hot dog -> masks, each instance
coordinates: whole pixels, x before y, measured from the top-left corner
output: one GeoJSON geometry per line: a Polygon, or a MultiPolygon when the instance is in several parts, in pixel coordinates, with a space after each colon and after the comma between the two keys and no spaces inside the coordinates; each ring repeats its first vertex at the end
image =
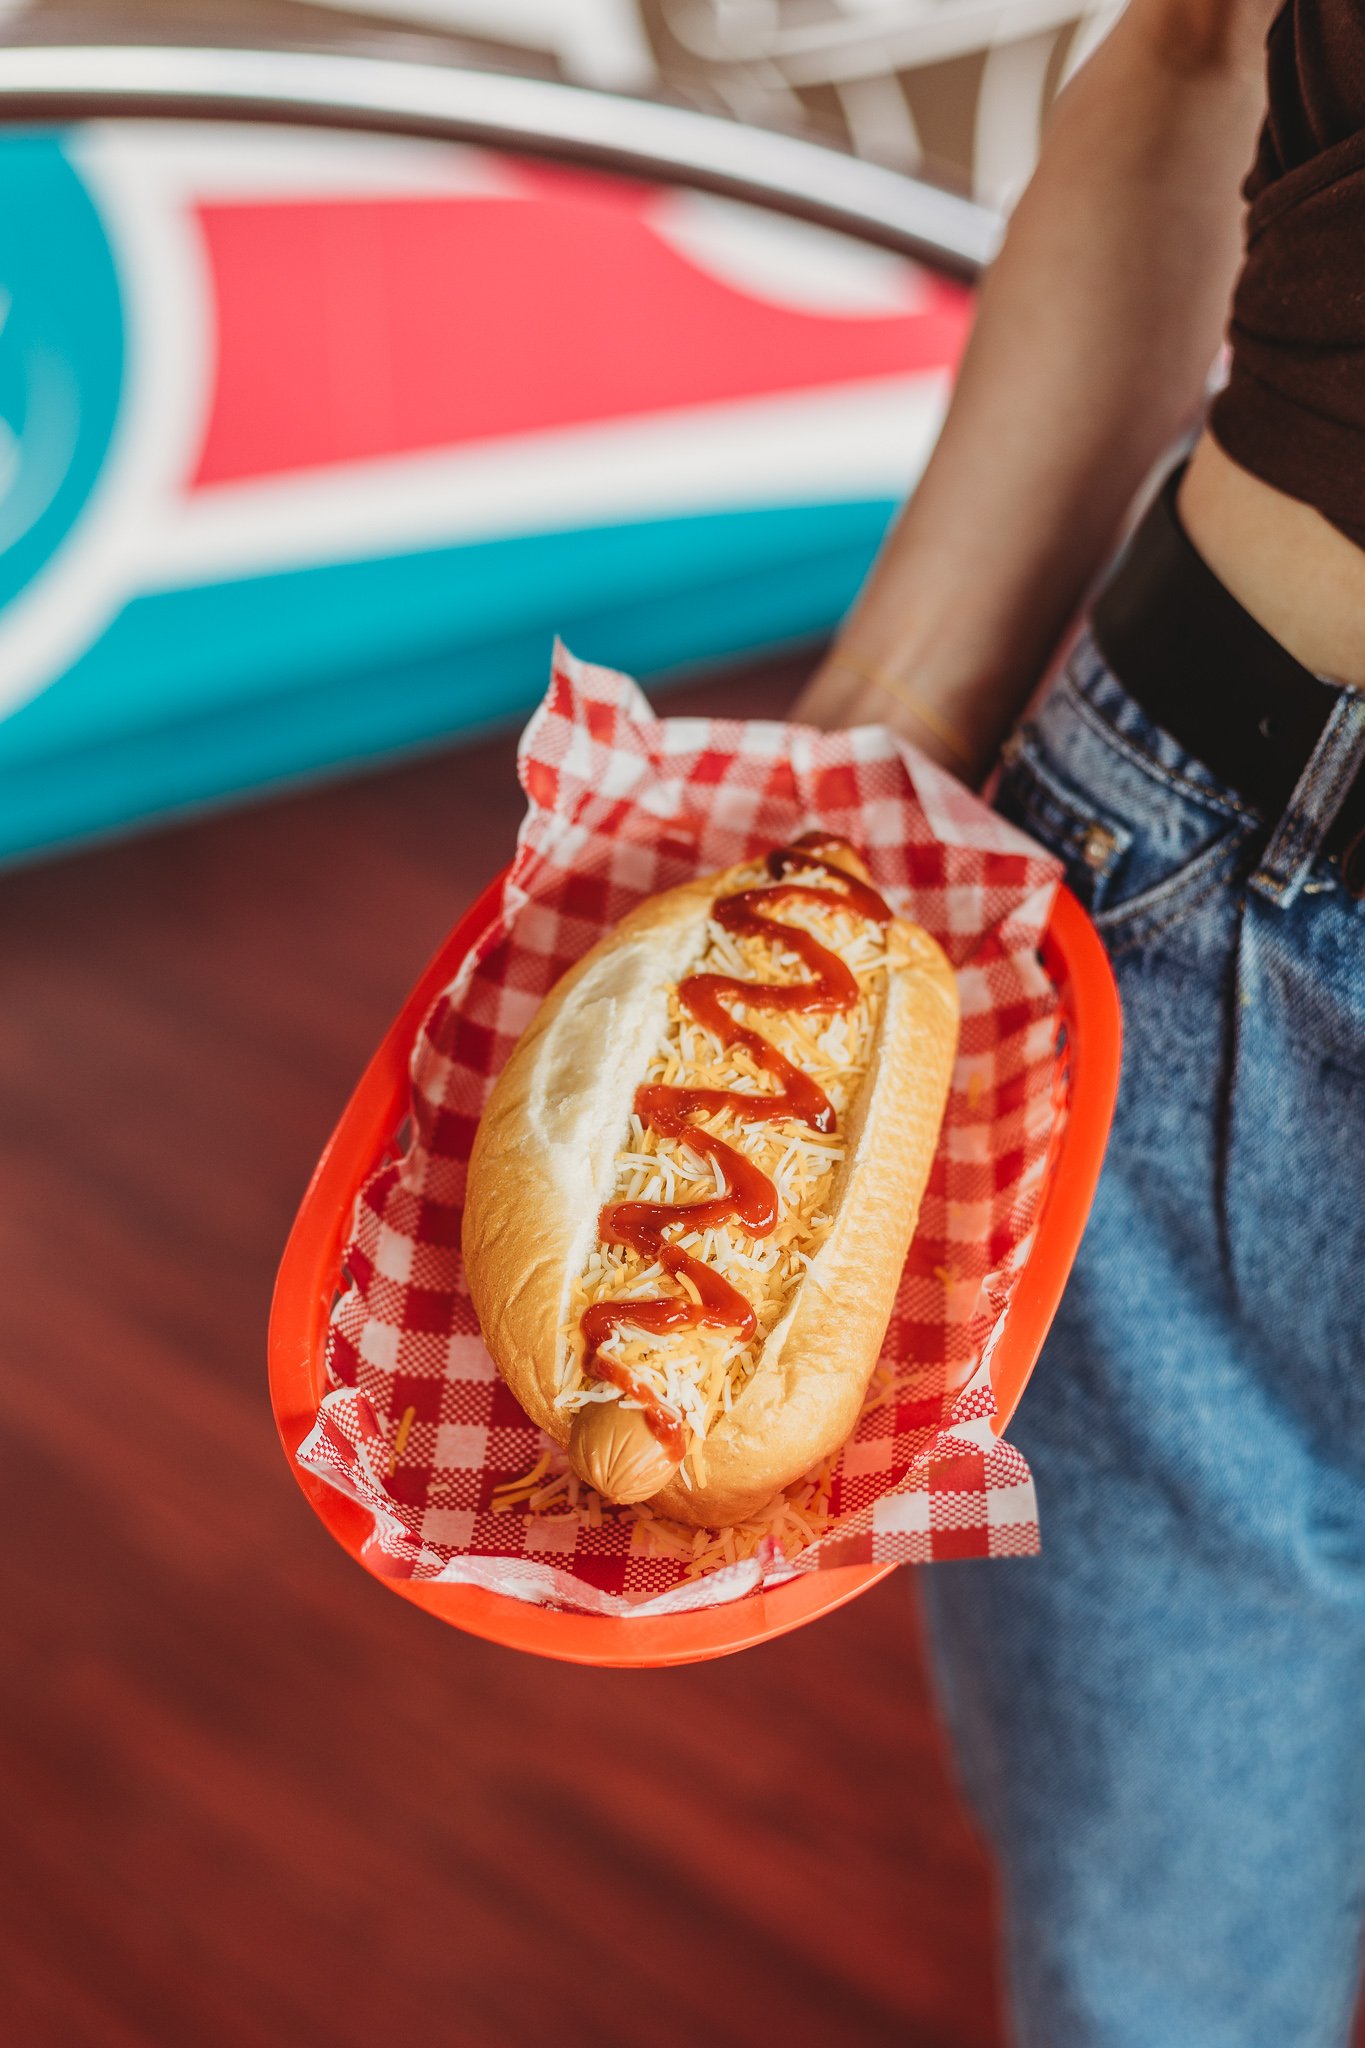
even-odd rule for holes
{"type": "Polygon", "coordinates": [[[575,1470],[612,1501],[650,1501],[658,1512],[694,1525],[724,1527],[750,1515],[849,1436],[879,1354],[935,1148],[956,1048],[958,1009],[953,970],[929,934],[892,914],[848,845],[813,833],[769,855],[645,900],[556,984],[516,1047],[487,1101],[470,1160],[463,1237],[467,1281],[493,1361],[531,1419],[567,1448],[575,1470]]]}

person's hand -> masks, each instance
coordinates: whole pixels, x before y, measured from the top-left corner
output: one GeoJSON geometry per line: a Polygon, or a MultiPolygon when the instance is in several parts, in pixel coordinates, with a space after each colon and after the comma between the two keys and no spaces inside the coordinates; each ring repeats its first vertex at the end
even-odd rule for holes
{"type": "Polygon", "coordinates": [[[791,719],[827,730],[870,724],[885,725],[911,742],[918,750],[975,788],[990,766],[989,752],[973,747],[967,736],[959,732],[929,699],[908,682],[902,682],[892,669],[875,667],[836,647],[832,647],[793,705],[791,719]]]}

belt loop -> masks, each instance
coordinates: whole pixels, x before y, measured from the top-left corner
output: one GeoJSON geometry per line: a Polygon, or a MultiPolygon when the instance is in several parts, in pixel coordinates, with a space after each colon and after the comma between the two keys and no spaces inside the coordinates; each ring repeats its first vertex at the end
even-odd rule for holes
{"type": "Polygon", "coordinates": [[[1352,688],[1343,688],[1249,885],[1273,903],[1286,908],[1296,899],[1357,774],[1365,764],[1365,694],[1352,688]]]}

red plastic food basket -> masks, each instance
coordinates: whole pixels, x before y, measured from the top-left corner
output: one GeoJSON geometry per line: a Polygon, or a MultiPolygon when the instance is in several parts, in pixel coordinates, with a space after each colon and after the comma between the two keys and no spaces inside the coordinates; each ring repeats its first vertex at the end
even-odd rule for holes
{"type": "MultiPolygon", "coordinates": [[[[298,1463],[295,1453],[315,1422],[324,1386],[324,1347],[343,1245],[360,1187],[385,1153],[408,1110],[408,1059],[422,1019],[497,911],[503,890],[500,878],[468,909],[422,975],[366,1069],[317,1165],[286,1246],[274,1293],[269,1333],[269,1376],[273,1411],[291,1469],[318,1516],[357,1561],[372,1525],[367,1511],[298,1463]]],[[[1064,1028],[1057,1083],[1068,1110],[1051,1157],[1034,1243],[1014,1291],[991,1365],[1001,1433],[1018,1404],[1060,1300],[1093,1198],[1116,1099],[1121,1032],[1117,988],[1098,936],[1073,895],[1060,888],[1042,947],[1043,961],[1058,989],[1064,1028]]],[[[593,1616],[538,1606],[478,1587],[383,1578],[389,1589],[465,1631],[509,1646],[562,1660],[607,1666],[664,1666],[706,1660],[770,1640],[841,1606],[897,1568],[880,1564],[819,1570],[724,1606],[656,1617],[593,1616]]]]}

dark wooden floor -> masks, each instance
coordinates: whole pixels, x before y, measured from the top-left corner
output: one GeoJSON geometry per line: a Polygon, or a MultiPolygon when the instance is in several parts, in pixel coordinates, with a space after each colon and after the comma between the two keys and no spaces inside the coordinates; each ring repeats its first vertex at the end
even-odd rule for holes
{"type": "MultiPolygon", "coordinates": [[[[469,896],[508,855],[518,815],[510,741],[84,854],[0,879],[0,1304],[0,1614],[0,2037],[28,2048],[366,2048],[378,2041],[503,2048],[547,2041],[607,2048],[726,2048],[765,2042],[988,2048],[998,2041],[987,1869],[947,1788],[905,1575],[824,1623],[739,1659],[672,1673],[615,1676],[534,1662],[448,1631],[366,1578],[322,1532],[285,1469],[265,1401],[264,1330],[274,1267],[298,1196],[342,1099],[401,996],[469,896]]],[[[779,671],[685,692],[679,703],[779,711],[791,684],[779,671]]]]}

